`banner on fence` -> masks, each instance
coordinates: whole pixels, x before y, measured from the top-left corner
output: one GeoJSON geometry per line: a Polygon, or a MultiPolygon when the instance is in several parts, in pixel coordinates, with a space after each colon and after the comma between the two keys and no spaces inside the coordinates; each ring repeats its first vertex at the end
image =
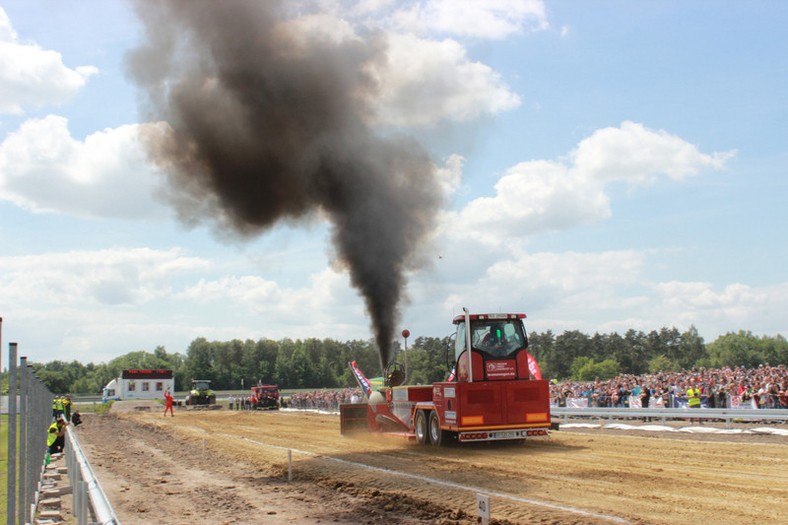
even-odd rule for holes
{"type": "Polygon", "coordinates": [[[588,398],[567,398],[566,403],[566,408],[588,408],[588,398]]]}

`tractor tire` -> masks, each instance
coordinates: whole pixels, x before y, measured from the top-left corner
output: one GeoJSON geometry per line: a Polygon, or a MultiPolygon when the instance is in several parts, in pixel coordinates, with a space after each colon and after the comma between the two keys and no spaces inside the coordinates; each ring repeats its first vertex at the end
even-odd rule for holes
{"type": "Polygon", "coordinates": [[[432,445],[437,446],[441,446],[443,442],[443,432],[440,428],[440,423],[438,414],[434,411],[431,411],[429,417],[429,440],[432,445]]]}
{"type": "Polygon", "coordinates": [[[416,440],[421,445],[425,445],[430,443],[428,423],[428,418],[424,410],[418,410],[415,415],[414,428],[416,440]]]}

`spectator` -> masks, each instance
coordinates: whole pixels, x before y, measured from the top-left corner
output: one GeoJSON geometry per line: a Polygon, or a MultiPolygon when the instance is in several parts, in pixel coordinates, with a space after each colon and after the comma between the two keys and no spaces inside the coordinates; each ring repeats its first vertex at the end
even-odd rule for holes
{"type": "Polygon", "coordinates": [[[788,380],[784,380],[781,384],[780,388],[778,392],[778,399],[780,404],[780,408],[784,409],[788,409],[788,380]]]}
{"type": "Polygon", "coordinates": [[[63,414],[65,417],[66,421],[70,421],[71,417],[71,413],[72,401],[69,395],[62,398],[62,406],[63,414]]]}
{"type": "Polygon", "coordinates": [[[53,454],[62,452],[64,445],[64,436],[68,422],[62,418],[58,418],[55,422],[52,423],[48,429],[47,445],[50,454],[53,454]]]}

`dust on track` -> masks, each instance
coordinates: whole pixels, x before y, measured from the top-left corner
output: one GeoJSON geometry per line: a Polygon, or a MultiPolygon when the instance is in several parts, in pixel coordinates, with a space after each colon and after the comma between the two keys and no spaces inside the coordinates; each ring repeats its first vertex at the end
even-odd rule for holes
{"type": "Polygon", "coordinates": [[[719,442],[705,434],[678,439],[601,431],[556,431],[549,439],[517,444],[486,444],[449,448],[422,447],[394,438],[364,435],[352,438],[340,436],[338,415],[286,412],[178,411],[175,418],[165,418],[157,411],[85,416],[85,424],[76,431],[123,525],[162,523],[203,525],[220,523],[309,525],[318,523],[406,525],[420,523],[465,525],[478,522],[474,511],[475,491],[489,494],[494,524],[596,524],[609,523],[667,524],[788,522],[788,439],[775,436],[731,437],[719,442]],[[291,450],[293,480],[288,482],[287,449],[291,450]]]}

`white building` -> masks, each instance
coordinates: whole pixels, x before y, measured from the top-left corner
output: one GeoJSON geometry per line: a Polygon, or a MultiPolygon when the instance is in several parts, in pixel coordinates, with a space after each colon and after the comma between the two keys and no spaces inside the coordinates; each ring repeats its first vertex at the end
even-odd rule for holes
{"type": "Polygon", "coordinates": [[[103,401],[115,400],[152,399],[163,399],[164,390],[168,390],[174,394],[174,380],[172,370],[123,370],[121,376],[110,381],[103,389],[103,401]]]}

